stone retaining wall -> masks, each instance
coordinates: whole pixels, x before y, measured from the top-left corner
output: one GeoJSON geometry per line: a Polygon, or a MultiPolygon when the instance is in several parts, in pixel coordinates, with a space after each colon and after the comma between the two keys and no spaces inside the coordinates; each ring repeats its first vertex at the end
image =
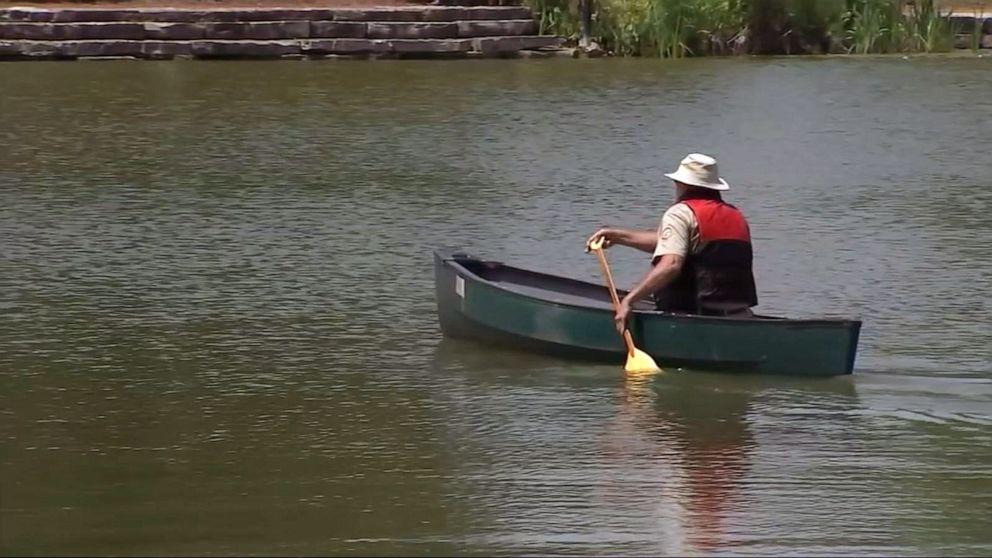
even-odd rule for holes
{"type": "Polygon", "coordinates": [[[570,49],[559,49],[560,40],[554,37],[490,37],[471,39],[404,39],[386,40],[352,39],[274,40],[259,41],[243,40],[162,41],[102,40],[61,41],[0,41],[0,59],[142,58],[148,59],[197,58],[205,59],[224,58],[291,58],[333,56],[367,57],[374,56],[407,58],[412,57],[479,56],[486,57],[529,56],[575,56],[570,49]]]}
{"type": "Polygon", "coordinates": [[[233,40],[265,40],[327,38],[370,39],[443,39],[530,35],[536,33],[537,25],[533,20],[482,21],[468,21],[429,23],[321,21],[283,21],[236,23],[174,23],[156,22],[134,23],[84,23],[62,24],[30,23],[0,23],[0,40],[189,40],[210,39],[233,40]]]}
{"type": "Polygon", "coordinates": [[[0,10],[0,59],[67,59],[113,57],[160,59],[177,58],[282,58],[337,56],[451,57],[456,56],[574,55],[574,51],[561,49],[562,38],[537,35],[537,25],[529,8],[515,6],[441,7],[417,7],[362,9],[230,9],[220,10],[64,9],[60,10],[17,8],[0,10]]]}
{"type": "Polygon", "coordinates": [[[533,13],[529,8],[516,6],[508,7],[440,7],[425,6],[415,7],[358,9],[354,8],[298,8],[276,9],[269,8],[192,10],[188,9],[63,9],[21,8],[0,9],[0,21],[52,23],[97,22],[167,22],[190,23],[270,21],[300,20],[367,21],[399,21],[404,22],[433,21],[533,19],[533,13]]]}

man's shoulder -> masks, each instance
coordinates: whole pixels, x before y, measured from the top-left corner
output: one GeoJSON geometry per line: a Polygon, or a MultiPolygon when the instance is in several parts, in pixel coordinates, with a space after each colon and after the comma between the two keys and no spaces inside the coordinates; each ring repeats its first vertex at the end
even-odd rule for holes
{"type": "Polygon", "coordinates": [[[684,202],[677,202],[668,208],[665,212],[663,218],[671,218],[684,220],[691,222],[695,220],[695,214],[690,206],[684,202]]]}

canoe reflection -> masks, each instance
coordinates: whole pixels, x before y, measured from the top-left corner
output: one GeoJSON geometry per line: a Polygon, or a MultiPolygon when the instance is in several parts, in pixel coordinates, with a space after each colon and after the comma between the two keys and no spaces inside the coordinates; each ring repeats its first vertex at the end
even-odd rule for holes
{"type": "MultiPolygon", "coordinates": [[[[750,490],[762,432],[772,436],[804,421],[829,422],[853,420],[847,411],[858,405],[853,382],[848,378],[811,379],[668,369],[657,375],[626,375],[620,366],[589,366],[531,354],[493,349],[472,342],[444,341],[437,347],[433,366],[446,384],[459,383],[478,401],[492,401],[484,413],[519,418],[539,417],[529,437],[525,428],[514,430],[522,436],[506,443],[494,439],[503,423],[487,428],[484,446],[525,452],[531,457],[514,461],[515,471],[561,469],[558,496],[576,502],[574,522],[569,527],[575,537],[585,536],[623,551],[661,555],[709,554],[726,551],[746,541],[762,496],[750,490]],[[791,416],[790,410],[804,408],[812,403],[833,413],[791,416]]],[[[540,512],[526,520],[514,519],[533,533],[552,532],[561,525],[529,522],[561,507],[559,500],[527,501],[540,512]]],[[[769,456],[763,454],[761,468],[767,468],[769,456]]]]}

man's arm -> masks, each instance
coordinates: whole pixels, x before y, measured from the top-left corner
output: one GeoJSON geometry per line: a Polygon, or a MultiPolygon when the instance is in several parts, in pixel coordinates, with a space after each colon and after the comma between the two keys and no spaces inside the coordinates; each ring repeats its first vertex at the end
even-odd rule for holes
{"type": "Polygon", "coordinates": [[[632,306],[635,302],[668,285],[680,274],[685,259],[681,256],[674,254],[667,254],[662,256],[660,262],[650,270],[640,283],[623,298],[615,317],[618,330],[622,333],[626,326],[626,321],[631,311],[632,306]]]}
{"type": "Polygon", "coordinates": [[[598,237],[603,237],[607,243],[607,246],[613,244],[628,246],[645,252],[652,253],[655,251],[658,239],[657,231],[651,230],[647,231],[639,230],[606,228],[602,228],[591,236],[587,241],[587,245],[598,237]]]}
{"type": "Polygon", "coordinates": [[[682,269],[684,261],[684,257],[674,254],[668,254],[661,257],[660,262],[650,270],[637,286],[628,293],[623,302],[631,305],[635,302],[668,285],[679,275],[682,269]]]}

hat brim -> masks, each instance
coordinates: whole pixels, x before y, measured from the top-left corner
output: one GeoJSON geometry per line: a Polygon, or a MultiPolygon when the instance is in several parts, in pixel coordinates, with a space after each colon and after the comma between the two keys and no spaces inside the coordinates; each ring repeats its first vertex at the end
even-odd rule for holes
{"type": "Polygon", "coordinates": [[[714,190],[723,191],[729,190],[730,188],[729,184],[722,178],[718,178],[718,182],[714,183],[710,182],[704,182],[699,180],[695,177],[690,175],[681,174],[677,171],[673,173],[665,173],[664,176],[676,181],[692,186],[700,187],[714,190]]]}

